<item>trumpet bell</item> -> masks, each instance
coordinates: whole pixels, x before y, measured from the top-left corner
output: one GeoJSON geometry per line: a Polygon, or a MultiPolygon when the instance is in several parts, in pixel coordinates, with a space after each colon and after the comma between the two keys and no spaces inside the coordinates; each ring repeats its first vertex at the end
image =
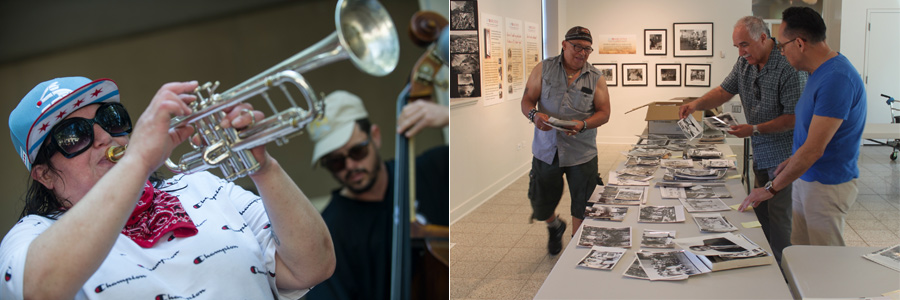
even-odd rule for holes
{"type": "Polygon", "coordinates": [[[354,65],[364,72],[374,76],[384,76],[393,71],[399,61],[399,47],[396,29],[386,9],[378,1],[351,1],[341,0],[335,12],[336,32],[341,46],[348,52],[349,58],[354,65]]]}

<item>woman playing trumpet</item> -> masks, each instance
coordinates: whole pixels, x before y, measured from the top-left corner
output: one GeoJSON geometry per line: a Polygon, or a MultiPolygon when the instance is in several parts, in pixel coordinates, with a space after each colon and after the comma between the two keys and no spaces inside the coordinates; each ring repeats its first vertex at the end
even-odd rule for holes
{"type": "MultiPolygon", "coordinates": [[[[327,228],[318,213],[301,191],[273,158],[260,145],[251,151],[262,167],[250,177],[260,192],[259,196],[206,172],[160,180],[152,174],[169,156],[173,148],[192,135],[192,127],[170,128],[171,117],[190,115],[189,103],[196,98],[188,93],[196,89],[197,82],[176,82],[163,85],[134,125],[119,98],[117,85],[107,78],[94,81],[81,77],[68,77],[50,80],[39,84],[28,93],[10,115],[9,123],[13,144],[31,175],[22,218],[4,238],[0,247],[0,272],[5,273],[0,288],[0,298],[65,299],[107,298],[112,299],[267,299],[287,297],[298,298],[314,285],[330,277],[335,265],[333,246],[327,228]],[[127,150],[113,161],[107,158],[107,152],[121,152],[126,144],[127,150]]],[[[246,104],[239,104],[228,112],[221,126],[242,128],[263,115],[246,104]]]]}

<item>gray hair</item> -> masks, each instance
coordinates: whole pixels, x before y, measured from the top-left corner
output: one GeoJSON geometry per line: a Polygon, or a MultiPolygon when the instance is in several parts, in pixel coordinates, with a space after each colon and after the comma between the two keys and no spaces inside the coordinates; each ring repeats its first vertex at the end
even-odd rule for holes
{"type": "Polygon", "coordinates": [[[747,29],[748,33],[754,40],[764,34],[768,37],[772,37],[769,32],[768,27],[765,23],[762,18],[754,16],[745,16],[738,20],[734,27],[742,26],[747,29]]]}

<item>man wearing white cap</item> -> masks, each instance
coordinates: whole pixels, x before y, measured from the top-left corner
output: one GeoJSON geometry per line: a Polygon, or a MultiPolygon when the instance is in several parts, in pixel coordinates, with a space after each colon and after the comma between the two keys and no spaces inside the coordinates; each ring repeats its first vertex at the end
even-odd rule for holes
{"type": "MultiPolygon", "coordinates": [[[[334,241],[337,266],[332,277],[316,287],[308,295],[307,299],[387,299],[390,291],[391,241],[392,236],[394,161],[382,161],[378,151],[382,146],[380,126],[369,122],[367,112],[360,98],[346,91],[335,91],[325,98],[325,118],[312,122],[308,128],[311,138],[315,144],[312,162],[326,168],[340,184],[341,188],[334,190],[330,202],[322,214],[334,241]]],[[[447,236],[449,192],[449,149],[445,145],[424,152],[416,161],[416,214],[429,225],[411,224],[410,230],[413,237],[432,236],[447,236]]],[[[427,117],[422,122],[429,124],[446,124],[427,117]]],[[[433,114],[439,118],[442,114],[433,114]]]]}

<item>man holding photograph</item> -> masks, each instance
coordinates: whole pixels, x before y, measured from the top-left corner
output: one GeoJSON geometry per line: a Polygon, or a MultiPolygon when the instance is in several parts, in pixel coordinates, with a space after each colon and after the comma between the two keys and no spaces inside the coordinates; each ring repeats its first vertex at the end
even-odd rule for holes
{"type": "MultiPolygon", "coordinates": [[[[721,84],[698,99],[682,106],[679,114],[683,118],[698,110],[705,110],[720,106],[728,101],[736,94],[740,94],[748,124],[740,124],[732,127],[728,133],[741,138],[750,137],[753,151],[753,167],[755,178],[755,187],[761,187],[767,182],[774,179],[777,166],[791,155],[791,147],[793,139],[794,109],[806,83],[806,74],[795,70],[777,48],[775,39],[770,36],[766,25],[760,17],[747,16],[740,19],[734,26],[733,35],[734,46],[738,48],[740,55],[731,72],[721,84]]],[[[754,210],[776,258],[780,262],[782,250],[790,245],[791,227],[791,192],[789,188],[754,210]]]]}
{"type": "Polygon", "coordinates": [[[598,163],[596,142],[597,128],[608,122],[610,114],[609,96],[605,80],[598,69],[586,61],[592,50],[592,36],[587,28],[576,26],[566,32],[561,54],[543,61],[535,66],[528,78],[521,103],[521,111],[535,127],[532,149],[533,157],[528,195],[533,209],[532,218],[547,222],[549,232],[548,251],[553,256],[562,250],[562,236],[567,226],[554,213],[563,193],[563,173],[567,179],[571,196],[572,234],[577,230],[583,219],[587,201],[598,182],[598,163]],[[573,123],[562,130],[553,130],[549,121],[551,117],[573,123]]]}

